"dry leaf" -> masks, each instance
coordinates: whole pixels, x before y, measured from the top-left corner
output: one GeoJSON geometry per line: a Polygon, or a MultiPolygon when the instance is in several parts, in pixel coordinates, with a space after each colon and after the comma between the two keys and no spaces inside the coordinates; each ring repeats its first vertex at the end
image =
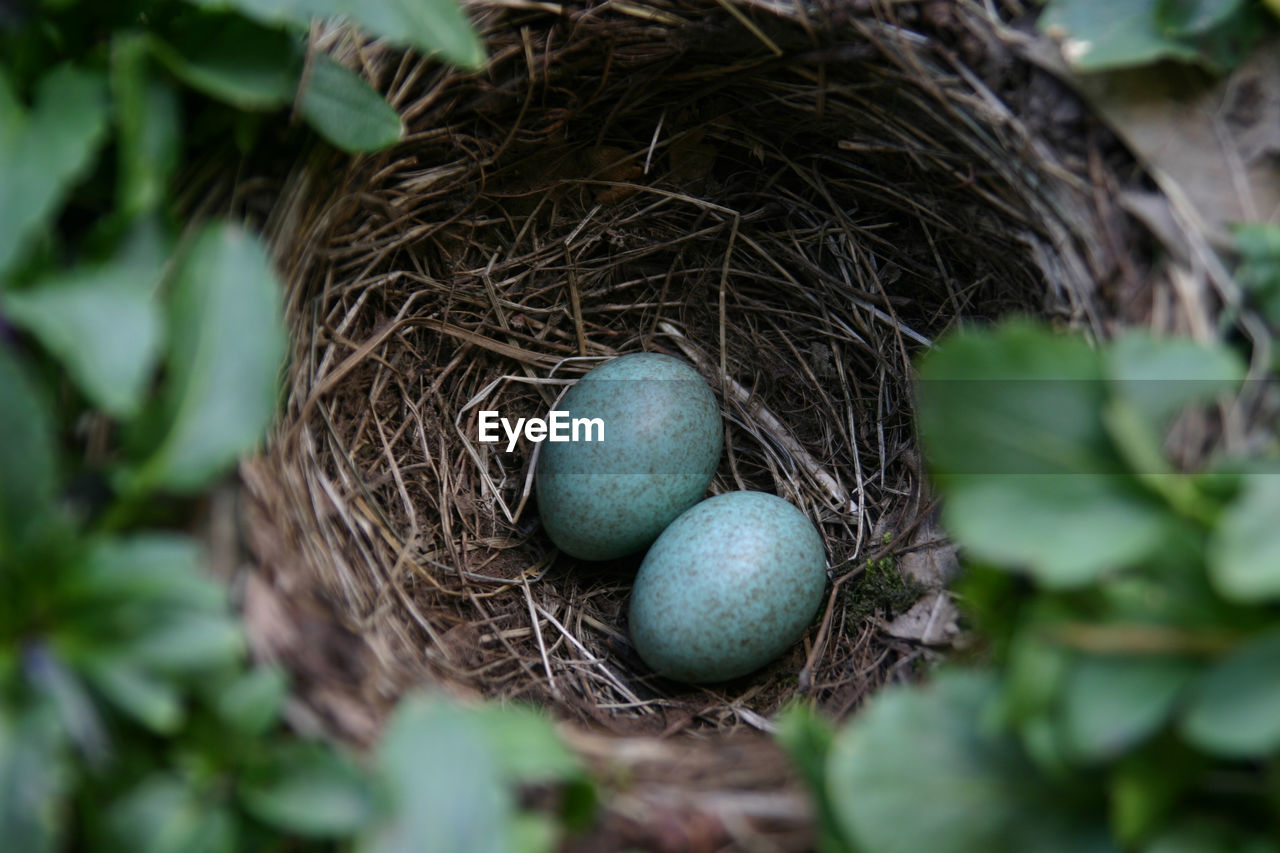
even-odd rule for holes
{"type": "Polygon", "coordinates": [[[1191,202],[1213,240],[1226,240],[1226,226],[1237,221],[1276,221],[1280,216],[1280,168],[1276,167],[1280,146],[1280,52],[1275,44],[1259,45],[1240,68],[1218,80],[1191,66],[1163,63],[1134,70],[1081,74],[1069,70],[1054,42],[1043,38],[1025,46],[1027,57],[1075,87],[1142,161],[1169,196],[1181,195],[1191,202]]]}

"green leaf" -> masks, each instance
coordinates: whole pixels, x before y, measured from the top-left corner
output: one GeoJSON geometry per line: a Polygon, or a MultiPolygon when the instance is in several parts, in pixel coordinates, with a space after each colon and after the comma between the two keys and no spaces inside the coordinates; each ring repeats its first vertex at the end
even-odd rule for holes
{"type": "Polygon", "coordinates": [[[135,666],[126,656],[119,654],[101,653],[84,662],[83,667],[87,678],[93,687],[118,709],[153,731],[162,734],[171,734],[177,731],[185,717],[180,694],[172,683],[135,666]]]}
{"type": "Polygon", "coordinates": [[[993,693],[993,679],[977,673],[951,672],[942,674],[923,687],[887,687],[872,697],[861,713],[837,735],[828,765],[827,786],[846,836],[853,839],[857,848],[885,853],[970,853],[1008,848],[1008,832],[1021,807],[1022,791],[1018,780],[1001,769],[1010,759],[1008,744],[977,732],[976,723],[993,693]]]}
{"type": "Polygon", "coordinates": [[[1161,0],[1127,0],[1121,3],[1110,0],[1049,0],[1038,22],[1039,31],[1063,40],[1063,53],[1074,69],[1087,72],[1141,65],[1160,59],[1193,60],[1199,55],[1194,47],[1181,40],[1178,33],[1162,32],[1157,24],[1157,10],[1162,4],[1161,0]]]}
{"type": "Polygon", "coordinates": [[[206,803],[180,776],[157,772],[109,807],[108,826],[117,843],[115,849],[135,851],[139,853],[232,853],[236,848],[236,828],[234,818],[223,805],[206,803]]]}
{"type": "Polygon", "coordinates": [[[153,292],[162,268],[140,268],[126,258],[98,267],[83,267],[39,283],[31,288],[4,294],[0,305],[13,322],[31,332],[47,349],[63,363],[79,387],[92,402],[117,418],[128,419],[137,413],[148,390],[161,345],[162,317],[153,292]]]}
{"type": "Polygon", "coordinates": [[[497,853],[504,850],[515,808],[503,783],[501,766],[482,727],[467,711],[427,694],[411,694],[401,700],[377,749],[377,767],[386,787],[390,807],[388,816],[359,839],[357,853],[497,853]]]}
{"type": "Polygon", "coordinates": [[[1159,739],[1142,750],[1127,754],[1117,761],[1110,774],[1110,813],[1114,835],[1127,849],[1136,849],[1137,843],[1165,825],[1186,792],[1200,781],[1206,760],[1185,746],[1170,739],[1159,739]]]}
{"type": "Polygon", "coordinates": [[[1063,718],[1067,743],[1077,756],[1086,761],[1105,761],[1124,753],[1156,732],[1172,714],[1175,704],[1197,671],[1195,666],[1184,661],[1152,657],[1083,656],[1077,660],[1069,675],[1064,691],[1063,718]]]}
{"type": "Polygon", "coordinates": [[[68,579],[68,591],[79,601],[98,607],[114,602],[161,603],[186,611],[222,614],[228,604],[225,590],[217,581],[202,570],[202,553],[196,541],[179,533],[151,532],[94,541],[90,546],[81,565],[68,579]]]}
{"type": "Polygon", "coordinates": [[[1267,601],[1280,597],[1280,513],[1280,471],[1247,474],[1243,492],[1223,513],[1209,543],[1207,558],[1210,580],[1223,598],[1244,603],[1267,601]]]}
{"type": "Polygon", "coordinates": [[[1154,12],[1156,26],[1162,31],[1174,35],[1194,35],[1207,32],[1226,23],[1231,18],[1239,14],[1245,4],[1245,0],[1157,0],[1154,12]]]}
{"type": "Polygon", "coordinates": [[[559,838],[559,828],[552,816],[538,812],[521,812],[514,816],[507,826],[507,834],[508,840],[506,849],[515,853],[550,853],[557,849],[556,845],[559,838]]]}
{"type": "Polygon", "coordinates": [[[834,741],[834,732],[827,722],[803,704],[795,703],[784,710],[776,720],[777,728],[774,736],[793,764],[810,791],[818,809],[817,848],[824,853],[839,853],[850,848],[843,835],[831,795],[826,786],[827,763],[834,741]]]}
{"type": "Polygon", "coordinates": [[[120,650],[120,654],[127,656],[138,666],[164,673],[193,673],[213,670],[236,663],[244,651],[244,640],[239,625],[228,616],[215,616],[202,613],[193,612],[162,615],[156,625],[150,626],[138,637],[120,650]]]}
{"type": "Polygon", "coordinates": [[[1191,403],[1211,400],[1218,395],[1235,390],[1244,378],[1246,370],[1241,358],[1232,350],[1220,344],[1208,348],[1186,338],[1156,338],[1144,330],[1130,330],[1109,345],[1104,354],[1109,383],[1112,392],[1127,400],[1144,415],[1155,428],[1162,431],[1170,419],[1191,403]]]}
{"type": "Polygon", "coordinates": [[[1148,844],[1141,848],[1142,853],[1275,853],[1278,849],[1274,841],[1260,836],[1250,836],[1248,827],[1228,820],[1194,815],[1173,822],[1148,844]]]}
{"type": "Polygon", "coordinates": [[[502,705],[487,704],[467,710],[478,730],[486,739],[496,760],[500,777],[508,784],[538,784],[550,782],[561,783],[559,821],[567,829],[582,828],[589,824],[595,812],[597,797],[594,786],[575,755],[565,746],[548,715],[536,707],[518,704],[502,705]]]}
{"type": "Polygon", "coordinates": [[[68,667],[59,652],[48,643],[34,641],[24,651],[24,669],[28,683],[39,697],[53,709],[65,735],[90,767],[100,770],[108,756],[107,736],[98,707],[78,674],[68,667]]]}
{"type": "Polygon", "coordinates": [[[57,479],[53,424],[50,415],[22,367],[8,346],[0,341],[0,436],[4,436],[0,443],[0,562],[29,546],[40,530],[52,518],[57,479]]]}
{"type": "Polygon", "coordinates": [[[1103,419],[1114,444],[1126,461],[1134,477],[1181,515],[1207,525],[1212,523],[1216,515],[1216,505],[1199,490],[1197,477],[1176,471],[1164,454],[1162,437],[1163,429],[1155,424],[1131,400],[1121,397],[1110,401],[1103,413],[1103,419]]]}
{"type": "Polygon", "coordinates": [[[9,87],[9,83],[0,70],[0,102],[5,102],[4,130],[0,132],[0,276],[13,264],[27,241],[53,219],[70,187],[85,174],[105,136],[107,121],[107,101],[104,83],[98,75],[65,65],[50,71],[36,86],[34,106],[24,115],[9,87]]]}
{"type": "Polygon", "coordinates": [[[1058,720],[1060,699],[1073,656],[1061,646],[1041,639],[1040,632],[1033,628],[1019,633],[1008,648],[998,704],[993,711],[993,719],[1012,728],[1029,759],[1043,772],[1051,776],[1062,776],[1071,761],[1058,720]]]}
{"type": "Polygon", "coordinates": [[[300,111],[310,125],[327,140],[339,148],[351,152],[367,152],[382,149],[398,141],[405,130],[398,114],[363,78],[335,62],[326,55],[318,54],[312,64],[301,93],[300,111]]]}
{"type": "Polygon", "coordinates": [[[115,102],[119,182],[117,205],[127,219],[155,211],[167,200],[170,182],[178,164],[178,143],[180,135],[180,108],[177,94],[168,81],[157,78],[150,70],[151,41],[148,36],[136,33],[120,33],[113,38],[111,52],[111,87],[115,102]]]}
{"type": "Polygon", "coordinates": [[[288,678],[283,670],[272,667],[265,667],[241,674],[229,685],[219,691],[216,700],[216,710],[222,719],[239,730],[254,735],[263,734],[277,722],[288,692],[288,678]]]}
{"type": "Polygon", "coordinates": [[[1231,758],[1260,758],[1273,754],[1280,745],[1280,632],[1271,632],[1257,638],[1213,665],[1197,682],[1182,720],[1182,733],[1188,742],[1213,754],[1231,758]]]}
{"type": "Polygon", "coordinates": [[[214,98],[245,110],[267,110],[285,106],[294,100],[303,55],[298,40],[289,34],[260,26],[237,16],[217,16],[195,15],[180,21],[167,41],[153,40],[152,47],[154,54],[175,76],[188,85],[214,98]]]}
{"type": "Polygon", "coordinates": [[[489,743],[500,774],[505,781],[516,783],[535,783],[571,779],[581,775],[582,769],[574,755],[564,745],[546,713],[532,707],[517,705],[484,705],[468,711],[471,719],[489,743]]]}
{"type": "Polygon", "coordinates": [[[0,706],[0,836],[6,849],[28,853],[52,853],[63,848],[62,841],[67,827],[65,798],[70,791],[73,779],[68,761],[64,734],[52,709],[44,705],[38,705],[9,716],[10,706],[0,706]]]}
{"type": "Polygon", "coordinates": [[[275,411],[279,373],[286,349],[278,285],[265,250],[258,240],[237,226],[213,223],[202,229],[181,261],[170,298],[169,323],[172,338],[167,359],[168,375],[160,406],[168,430],[161,444],[129,485],[130,491],[158,487],[178,492],[194,492],[203,488],[259,442],[275,411]]]}
{"type": "Polygon", "coordinates": [[[1280,226],[1260,223],[1247,223],[1234,226],[1232,230],[1236,249],[1241,261],[1236,270],[1236,277],[1257,303],[1268,320],[1275,325],[1280,325],[1280,226]]]}
{"type": "Polygon", "coordinates": [[[1101,358],[1081,339],[1059,335],[1029,321],[1013,320],[991,330],[949,334],[920,359],[917,393],[917,421],[930,465],[936,473],[980,475],[1029,474],[1103,474],[1121,471],[1099,416],[1106,399],[1101,358]]]}
{"type": "Polygon", "coordinates": [[[1107,399],[1102,358],[1079,339],[1057,335],[1028,321],[1014,320],[990,330],[949,335],[920,360],[917,393],[917,419],[922,443],[937,483],[945,495],[944,522],[972,557],[1031,572],[1041,582],[1059,588],[1090,582],[1105,571],[1142,560],[1154,553],[1173,518],[1164,508],[1137,489],[1111,443],[1102,415],[1107,399]]]}
{"type": "Polygon", "coordinates": [[[937,478],[947,500],[943,512],[944,525],[974,558],[1024,570],[1049,588],[1072,588],[1092,582],[1106,572],[1139,562],[1156,553],[1175,519],[1154,502],[1132,492],[1120,476],[1060,475],[957,476],[937,478]]]}
{"type": "Polygon", "coordinates": [[[286,831],[309,837],[349,836],[363,828],[374,814],[374,795],[370,782],[356,766],[332,749],[316,743],[289,743],[277,748],[265,767],[242,781],[237,792],[247,811],[259,820],[286,831]]]}
{"type": "Polygon", "coordinates": [[[457,0],[188,0],[196,5],[213,10],[235,10],[270,26],[286,24],[301,30],[307,29],[315,18],[347,17],[371,34],[383,38],[392,44],[412,46],[425,53],[440,53],[446,60],[464,68],[479,69],[485,61],[484,47],[457,0]]]}

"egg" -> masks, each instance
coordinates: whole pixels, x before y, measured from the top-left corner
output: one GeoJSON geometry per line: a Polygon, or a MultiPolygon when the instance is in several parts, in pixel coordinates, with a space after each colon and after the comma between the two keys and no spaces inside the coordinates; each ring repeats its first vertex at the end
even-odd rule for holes
{"type": "Polygon", "coordinates": [[[588,372],[567,392],[556,408],[572,418],[601,419],[604,439],[585,429],[577,440],[543,443],[536,473],[536,497],[542,525],[553,542],[566,553],[585,560],[605,560],[637,552],[648,546],[669,523],[704,496],[716,469],[723,446],[722,420],[714,392],[690,364],[660,353],[638,353],[617,357],[588,372]]]}
{"type": "Polygon", "coordinates": [[[827,581],[822,538],[813,523],[794,505],[769,493],[737,490],[704,500],[672,522],[649,549],[635,578],[629,612],[629,626],[635,650],[654,671],[669,678],[691,682],[717,682],[742,676],[770,662],[797,641],[815,616],[827,581]]]}

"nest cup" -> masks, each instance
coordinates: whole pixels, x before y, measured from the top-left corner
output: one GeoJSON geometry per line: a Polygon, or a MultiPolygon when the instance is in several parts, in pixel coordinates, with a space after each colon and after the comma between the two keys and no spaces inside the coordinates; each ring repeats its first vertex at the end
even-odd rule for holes
{"type": "MultiPolygon", "coordinates": [[[[1005,98],[1029,73],[999,36],[1012,32],[974,6],[952,4],[944,22],[903,18],[902,4],[859,4],[688,3],[679,0],[591,6],[484,2],[474,7],[492,59],[484,73],[466,76],[333,30],[318,34],[318,45],[365,72],[404,115],[409,134],[389,152],[348,160],[324,153],[295,167],[266,223],[286,279],[293,345],[285,414],[265,455],[243,469],[251,500],[248,529],[258,565],[244,593],[247,621],[258,653],[287,661],[297,676],[295,723],[368,742],[396,695],[424,683],[462,695],[530,701],[548,707],[583,753],[645,764],[654,787],[778,791],[793,784],[765,736],[771,714],[798,694],[839,717],[887,680],[905,679],[924,648],[881,631],[886,613],[861,613],[850,596],[868,562],[925,549],[933,530],[910,413],[910,358],[951,325],[1021,310],[1098,328],[1098,284],[1116,277],[1115,220],[1081,175],[1085,145],[1066,128],[1027,127],[1005,98]],[[532,487],[536,446],[521,440],[513,451],[476,440],[480,409],[511,417],[544,416],[566,384],[610,356],[639,351],[666,352],[691,362],[714,388],[725,418],[725,450],[710,493],[759,488],[794,502],[821,530],[833,580],[815,622],[791,652],[754,674],[727,684],[693,687],[656,678],[631,651],[624,615],[637,558],[593,565],[559,554],[540,528],[532,487]]],[[[773,801],[773,823],[804,818],[773,801]]]]}

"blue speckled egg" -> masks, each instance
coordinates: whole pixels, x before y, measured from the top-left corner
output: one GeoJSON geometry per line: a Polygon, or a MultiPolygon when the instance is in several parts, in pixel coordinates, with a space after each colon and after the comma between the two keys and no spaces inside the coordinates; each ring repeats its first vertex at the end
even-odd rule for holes
{"type": "Polygon", "coordinates": [[[670,524],[648,551],[634,582],[629,618],[632,640],[639,655],[656,673],[685,682],[716,682],[745,675],[774,659],[799,639],[820,606],[826,581],[825,556],[821,536],[811,521],[791,503],[765,492],[734,491],[701,501],[670,524]]]}
{"type": "Polygon", "coordinates": [[[703,497],[717,467],[723,444],[722,418],[713,391],[690,365],[658,352],[619,356],[590,371],[567,392],[556,408],[572,418],[599,418],[603,423],[604,441],[587,441],[585,428],[577,441],[543,442],[536,477],[537,506],[545,531],[560,549],[583,560],[606,560],[636,552],[648,546],[668,524],[703,497]]]}

